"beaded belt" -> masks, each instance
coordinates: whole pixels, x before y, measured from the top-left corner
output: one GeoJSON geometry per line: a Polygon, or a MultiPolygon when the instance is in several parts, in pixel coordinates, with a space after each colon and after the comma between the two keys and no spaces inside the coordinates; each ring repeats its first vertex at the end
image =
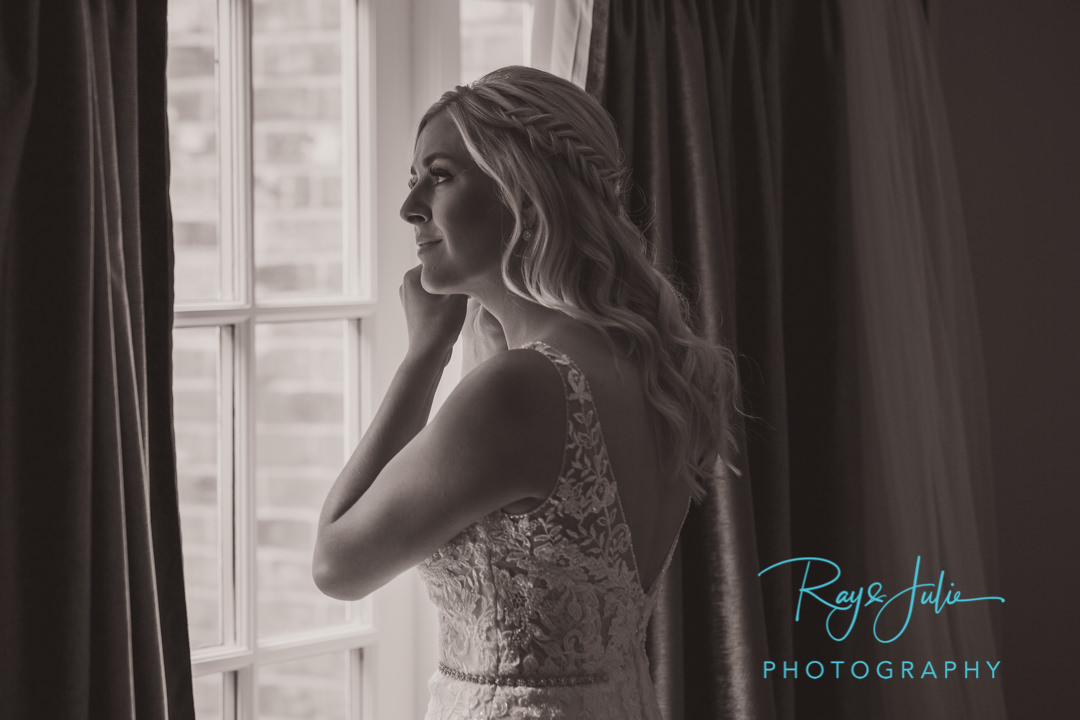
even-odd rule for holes
{"type": "Polygon", "coordinates": [[[606,673],[583,674],[577,675],[525,677],[489,674],[474,674],[448,667],[440,663],[439,670],[442,674],[455,679],[472,683],[501,686],[534,687],[566,686],[592,684],[606,682],[608,678],[606,673]]]}

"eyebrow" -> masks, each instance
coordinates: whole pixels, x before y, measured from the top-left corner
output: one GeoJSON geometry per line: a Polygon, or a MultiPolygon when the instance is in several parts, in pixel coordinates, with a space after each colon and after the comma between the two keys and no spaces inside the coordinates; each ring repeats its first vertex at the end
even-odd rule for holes
{"type": "MultiPolygon", "coordinates": [[[[426,167],[431,165],[434,160],[445,159],[456,162],[459,162],[454,156],[448,153],[440,151],[436,151],[426,156],[422,161],[422,166],[426,167]]],[[[410,172],[415,174],[415,166],[410,167],[410,172]]]]}

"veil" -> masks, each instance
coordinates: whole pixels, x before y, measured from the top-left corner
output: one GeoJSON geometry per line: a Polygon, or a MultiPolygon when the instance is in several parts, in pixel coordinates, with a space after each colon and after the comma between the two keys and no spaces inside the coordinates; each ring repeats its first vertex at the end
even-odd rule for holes
{"type": "MultiPolygon", "coordinates": [[[[915,557],[921,557],[920,582],[937,582],[943,570],[946,591],[952,582],[967,597],[998,596],[986,391],[970,264],[944,101],[926,19],[919,2],[851,0],[839,4],[844,58],[855,292],[858,403],[867,565],[884,578],[913,578],[915,557]]],[[[898,641],[878,647],[881,656],[934,662],[939,674],[945,661],[980,663],[979,679],[931,680],[873,683],[873,718],[939,717],[993,719],[1005,717],[1001,683],[990,681],[986,662],[1002,660],[996,642],[1003,603],[993,600],[946,607],[937,617],[912,622],[898,641]]]]}

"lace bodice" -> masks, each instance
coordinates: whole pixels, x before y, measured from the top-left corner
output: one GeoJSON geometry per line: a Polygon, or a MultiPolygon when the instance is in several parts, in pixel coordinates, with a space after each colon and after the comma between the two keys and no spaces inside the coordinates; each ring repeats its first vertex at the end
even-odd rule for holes
{"type": "MultiPolygon", "coordinates": [[[[426,720],[509,718],[566,718],[602,720],[661,720],[644,649],[647,624],[655,603],[657,581],[647,593],[641,584],[631,542],[590,389],[583,373],[568,356],[539,341],[528,346],[550,358],[562,376],[567,402],[567,433],[561,472],[548,498],[534,510],[516,516],[499,510],[468,527],[419,566],[421,575],[438,610],[440,630],[440,667],[429,683],[431,697],[426,720]]],[[[667,568],[675,543],[663,565],[667,568]]]]}

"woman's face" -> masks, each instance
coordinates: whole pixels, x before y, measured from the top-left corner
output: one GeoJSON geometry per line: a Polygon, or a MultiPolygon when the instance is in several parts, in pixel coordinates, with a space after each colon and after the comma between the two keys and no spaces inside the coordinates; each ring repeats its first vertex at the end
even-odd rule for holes
{"type": "Polygon", "coordinates": [[[429,121],[417,138],[410,178],[410,190],[400,210],[401,218],[414,225],[418,255],[422,266],[421,284],[428,292],[440,294],[473,294],[494,282],[501,284],[500,261],[503,243],[512,225],[511,216],[500,201],[496,183],[475,164],[453,122],[446,113],[439,113],[429,121]]]}

